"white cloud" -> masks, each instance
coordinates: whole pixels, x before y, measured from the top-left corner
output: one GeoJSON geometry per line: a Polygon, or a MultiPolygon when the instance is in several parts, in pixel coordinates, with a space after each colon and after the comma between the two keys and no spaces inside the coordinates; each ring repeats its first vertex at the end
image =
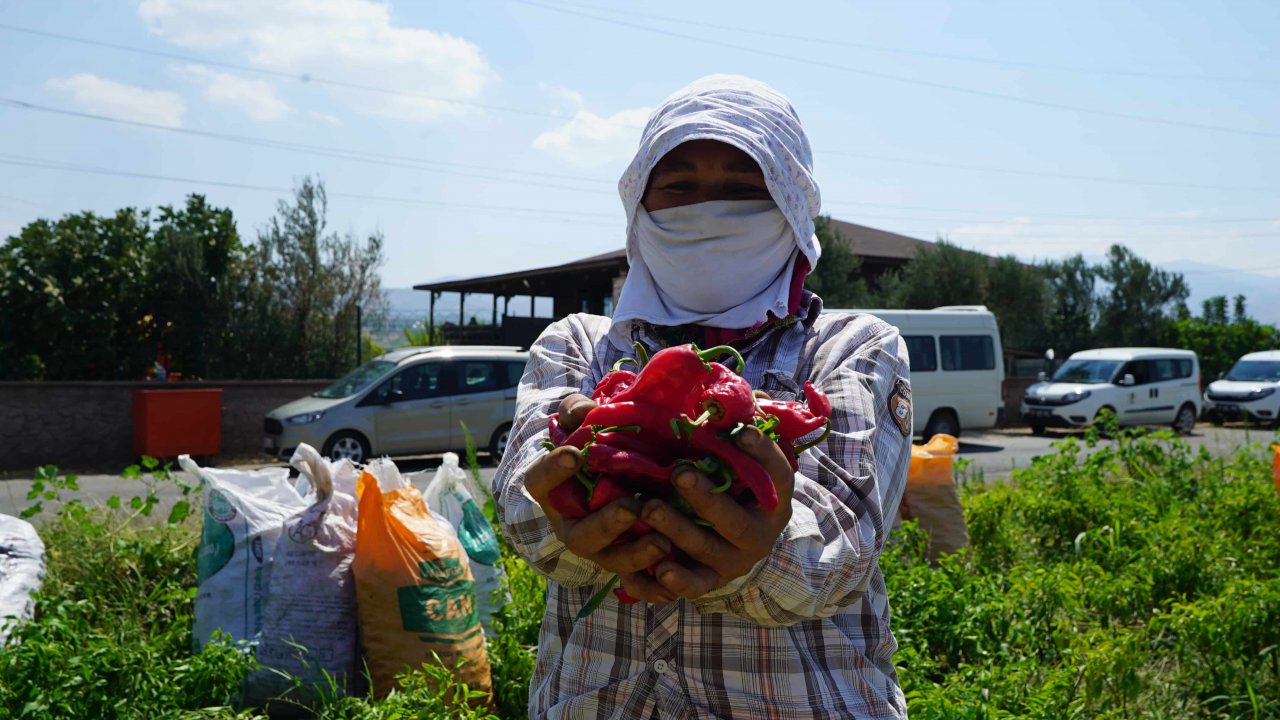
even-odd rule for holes
{"type": "Polygon", "coordinates": [[[330,114],[314,111],[309,111],[308,116],[313,119],[326,124],[336,126],[342,124],[338,117],[330,114]]]}
{"type": "Polygon", "coordinates": [[[201,86],[205,98],[214,103],[231,106],[243,112],[251,118],[260,121],[279,121],[289,113],[289,106],[277,96],[275,85],[263,80],[249,79],[236,75],[214,71],[202,65],[186,65],[176,69],[181,76],[201,86]]]}
{"type": "Polygon", "coordinates": [[[141,0],[137,12],[151,32],[178,46],[208,50],[228,48],[242,50],[250,63],[258,67],[341,82],[371,85],[404,93],[397,95],[321,86],[357,111],[412,121],[429,121],[470,112],[470,107],[427,98],[436,97],[468,101],[476,100],[495,76],[480,48],[465,39],[429,30],[394,25],[388,5],[367,0],[141,0]]]}
{"type": "Polygon", "coordinates": [[[623,110],[608,116],[598,115],[581,107],[581,96],[571,91],[561,90],[556,94],[579,104],[576,113],[566,123],[555,129],[541,133],[532,142],[533,148],[546,152],[575,166],[589,168],[628,160],[635,152],[645,123],[650,113],[649,107],[623,110]]]}
{"type": "Polygon", "coordinates": [[[70,94],[76,104],[91,112],[119,119],[177,127],[181,127],[186,104],[179,94],[167,91],[150,90],[100,77],[90,73],[81,73],[66,77],[50,78],[45,87],[70,94]]]}

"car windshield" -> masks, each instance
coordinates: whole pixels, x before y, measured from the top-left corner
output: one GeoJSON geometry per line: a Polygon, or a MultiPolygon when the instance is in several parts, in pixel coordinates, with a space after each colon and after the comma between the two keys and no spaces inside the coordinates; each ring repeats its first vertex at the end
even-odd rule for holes
{"type": "Polygon", "coordinates": [[[1095,360],[1069,359],[1053,374],[1052,381],[1066,383],[1100,384],[1109,382],[1122,363],[1117,360],[1095,360]]]}
{"type": "Polygon", "coordinates": [[[333,399],[349,397],[363,390],[382,377],[395,367],[395,363],[387,361],[374,360],[362,365],[331,385],[315,394],[316,397],[333,399]]]}
{"type": "Polygon", "coordinates": [[[1242,360],[1237,362],[1225,376],[1225,380],[1236,381],[1253,381],[1280,382],[1280,361],[1274,360],[1256,360],[1248,361],[1242,360]]]}

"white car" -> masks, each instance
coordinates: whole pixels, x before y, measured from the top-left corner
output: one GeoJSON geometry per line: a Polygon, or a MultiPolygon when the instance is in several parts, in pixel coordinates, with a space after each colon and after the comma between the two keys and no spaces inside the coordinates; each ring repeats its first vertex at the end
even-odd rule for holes
{"type": "Polygon", "coordinates": [[[1074,353],[1055,371],[1052,377],[1032,385],[1025,391],[1021,406],[1022,419],[1035,434],[1042,434],[1047,427],[1085,427],[1091,425],[1105,409],[1113,412],[1121,426],[1144,425],[1170,425],[1182,435],[1191,432],[1200,413],[1200,375],[1197,355],[1190,350],[1159,348],[1105,348],[1074,353]]]}
{"type": "Polygon", "coordinates": [[[1218,425],[1229,419],[1243,419],[1280,426],[1280,351],[1267,351],[1246,354],[1220,379],[1209,384],[1204,395],[1206,418],[1218,425]]]}
{"type": "Polygon", "coordinates": [[[318,393],[289,403],[268,413],[264,421],[264,453],[286,460],[301,442],[317,447],[325,457],[365,462],[374,457],[435,453],[465,449],[463,422],[478,446],[497,460],[505,452],[513,419],[516,393],[529,353],[508,346],[443,346],[400,348],[373,359],[318,393]]]}

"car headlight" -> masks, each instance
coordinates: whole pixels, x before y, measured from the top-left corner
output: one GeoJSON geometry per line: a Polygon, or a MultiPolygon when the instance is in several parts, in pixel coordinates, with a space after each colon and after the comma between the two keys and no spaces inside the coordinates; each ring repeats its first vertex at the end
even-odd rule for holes
{"type": "Polygon", "coordinates": [[[324,411],[317,411],[296,415],[286,418],[284,422],[289,425],[304,425],[316,422],[324,416],[324,411]]]}
{"type": "Polygon", "coordinates": [[[1063,404],[1069,404],[1078,402],[1090,396],[1091,392],[1087,390],[1083,391],[1079,391],[1066,394],[1062,396],[1061,400],[1063,404]]]}
{"type": "Polygon", "coordinates": [[[1275,388],[1264,388],[1260,389],[1257,389],[1249,393],[1247,397],[1248,400],[1256,400],[1268,397],[1274,394],[1276,390],[1275,388]]]}

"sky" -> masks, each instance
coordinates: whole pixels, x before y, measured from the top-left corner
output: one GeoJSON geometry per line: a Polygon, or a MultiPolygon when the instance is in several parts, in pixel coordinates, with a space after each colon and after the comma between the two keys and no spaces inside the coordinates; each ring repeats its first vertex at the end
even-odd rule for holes
{"type": "Polygon", "coordinates": [[[1280,322],[1280,99],[1280,2],[1242,0],[1211,4],[1169,0],[1033,2],[1023,0],[871,2],[494,0],[394,2],[359,0],[152,0],[86,3],[75,0],[2,0],[0,21],[0,239],[39,217],[180,203],[195,191],[234,211],[242,235],[251,240],[301,177],[321,177],[330,194],[329,223],[338,232],[385,235],[384,287],[398,288],[448,277],[471,277],[558,264],[623,247],[624,218],[615,188],[649,111],[675,90],[706,73],[740,73],[768,82],[790,98],[810,136],[825,212],[842,220],[1034,262],[1082,253],[1097,259],[1118,242],[1155,263],[1184,272],[1195,301],[1209,293],[1244,291],[1255,317],[1280,322]]]}

